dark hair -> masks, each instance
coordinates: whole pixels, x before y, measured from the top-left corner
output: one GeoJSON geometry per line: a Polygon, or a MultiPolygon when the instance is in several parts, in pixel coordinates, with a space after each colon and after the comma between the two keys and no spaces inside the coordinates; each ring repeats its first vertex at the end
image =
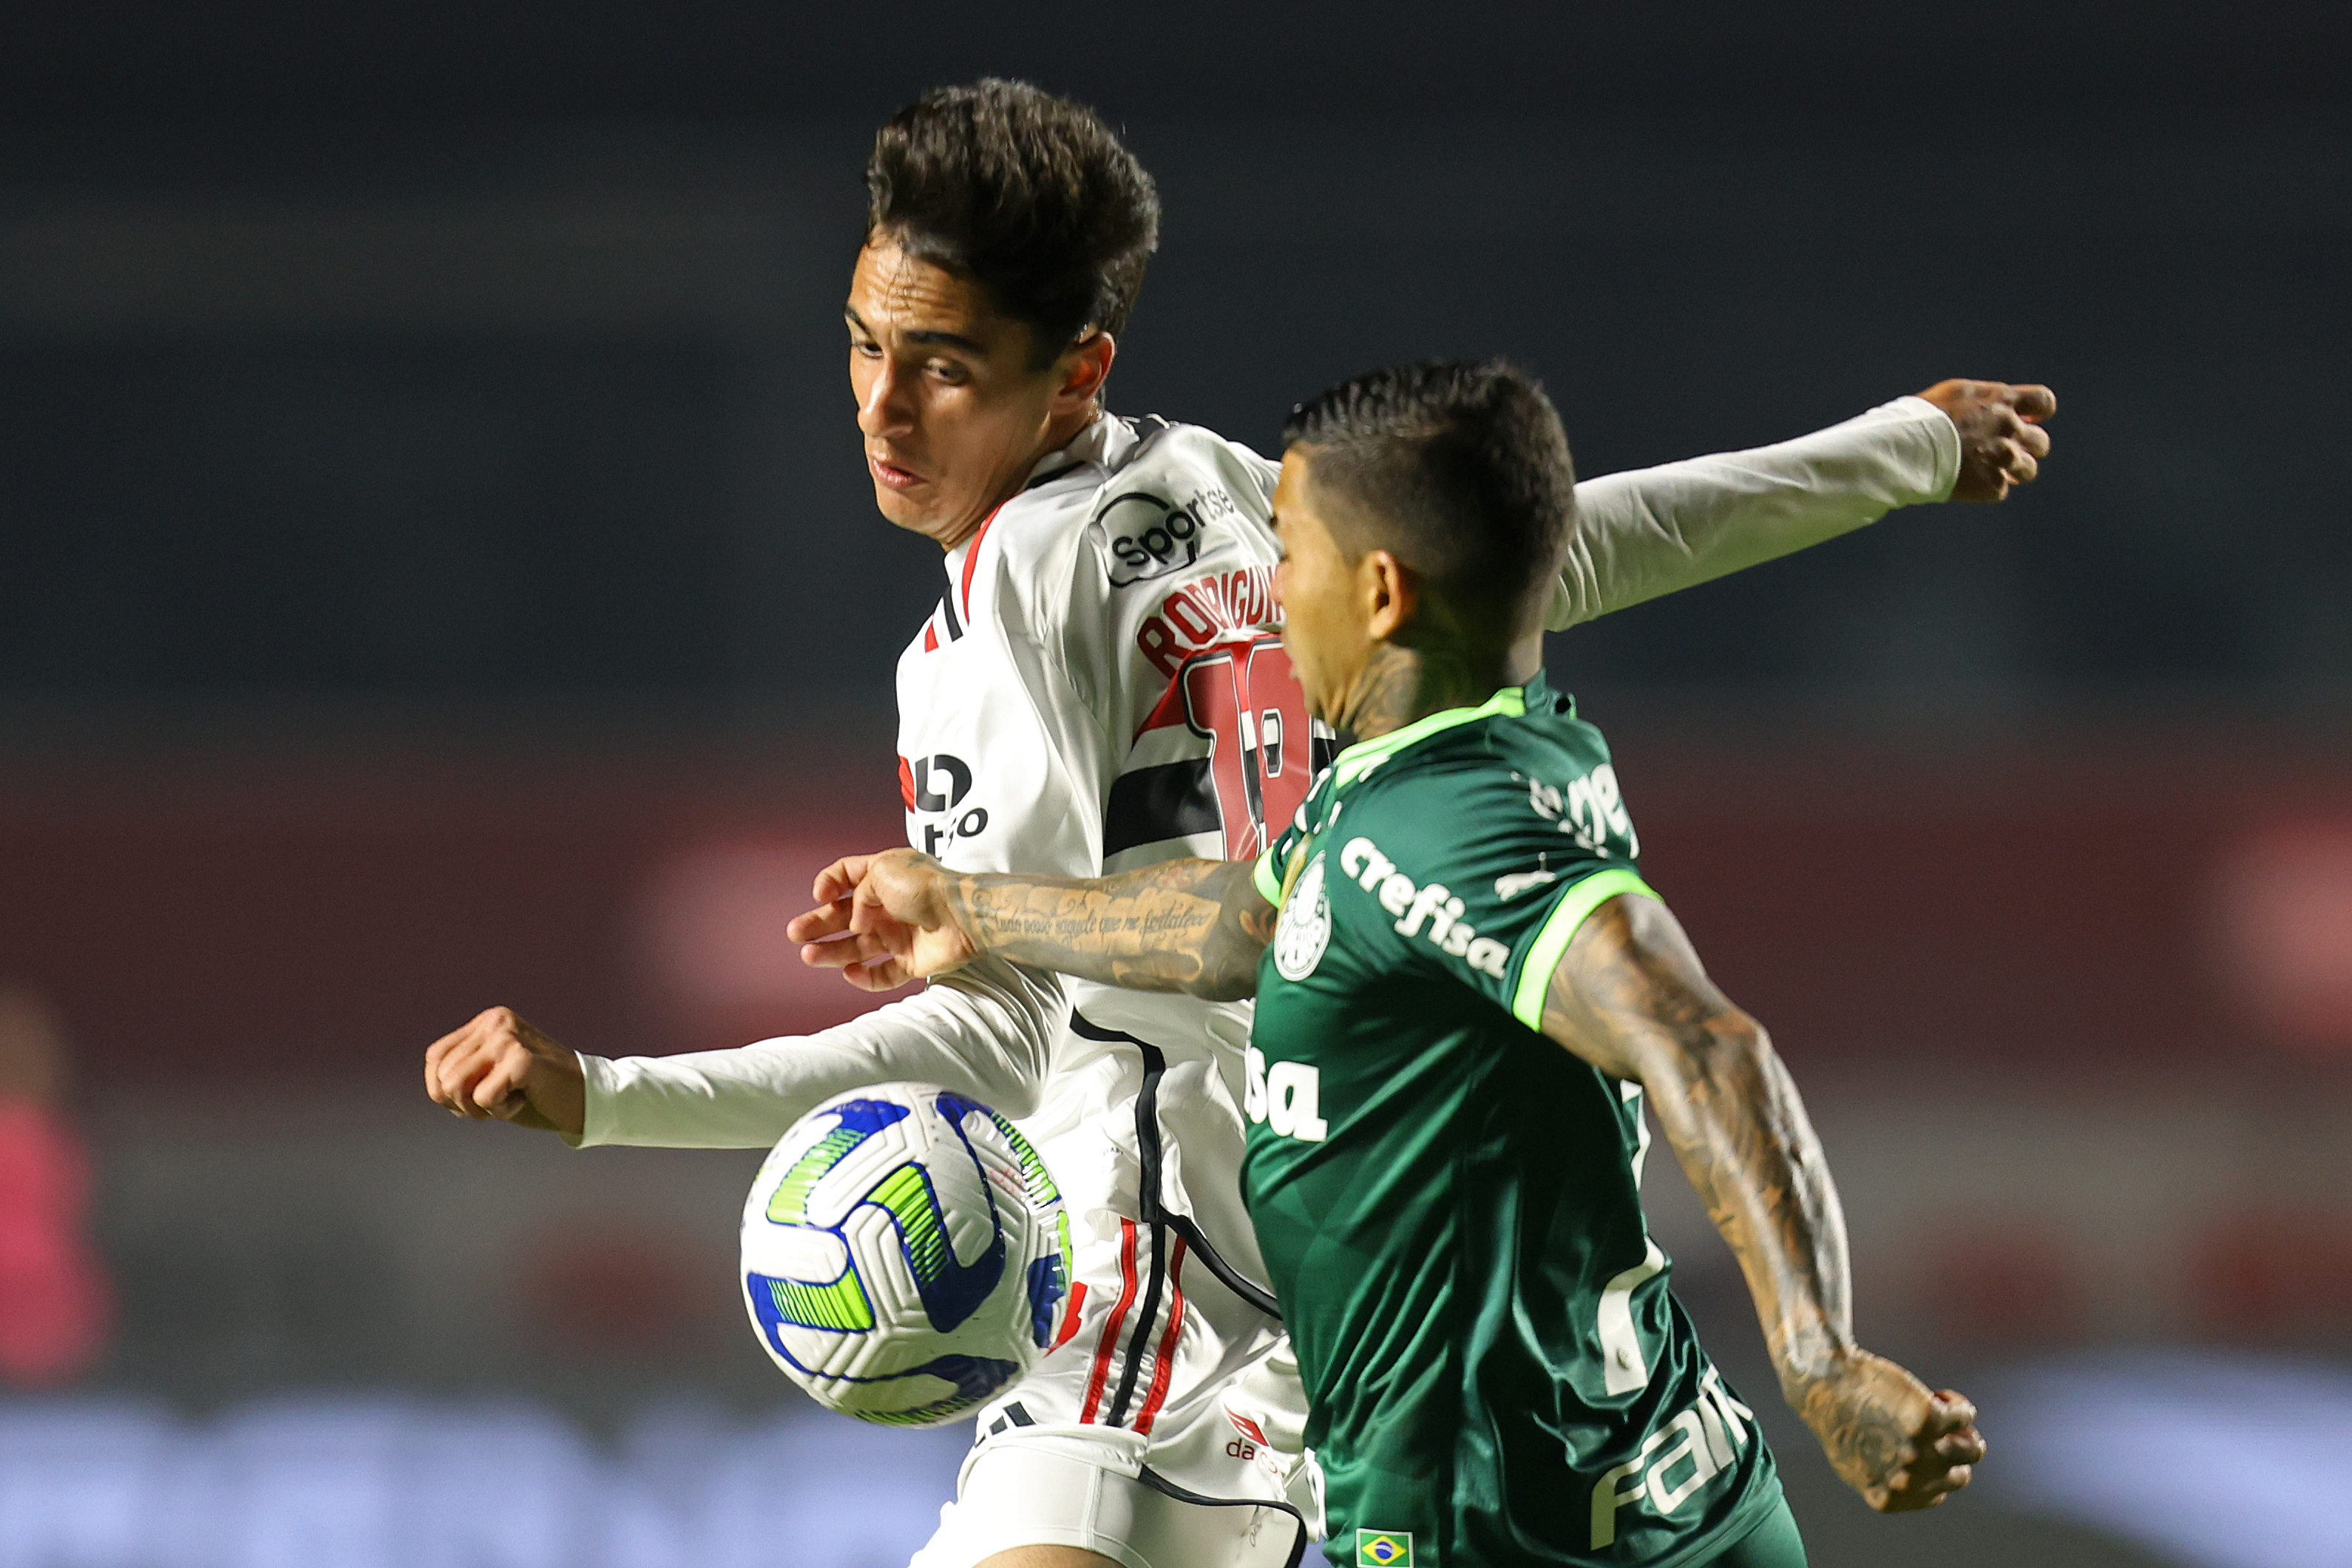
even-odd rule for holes
{"type": "Polygon", "coordinates": [[[1158,238],[1160,206],[1154,183],[1137,160],[1092,110],[1023,82],[989,78],[976,84],[934,89],[894,115],[879,131],[866,168],[868,242],[887,235],[913,256],[982,285],[1002,312],[1028,325],[1037,339],[1038,363],[1048,363],[1090,326],[1115,335],[1124,330],[1158,238]]]}
{"type": "Polygon", "coordinates": [[[1491,360],[1483,363],[1432,361],[1381,369],[1337,385],[1293,409],[1284,427],[1285,444],[1307,448],[1315,492],[1334,500],[1341,547],[1360,558],[1369,549],[1386,548],[1424,578],[1442,598],[1514,638],[1539,621],[1566,551],[1574,517],[1574,476],[1570,448],[1557,412],[1537,381],[1512,363],[1491,360]]]}

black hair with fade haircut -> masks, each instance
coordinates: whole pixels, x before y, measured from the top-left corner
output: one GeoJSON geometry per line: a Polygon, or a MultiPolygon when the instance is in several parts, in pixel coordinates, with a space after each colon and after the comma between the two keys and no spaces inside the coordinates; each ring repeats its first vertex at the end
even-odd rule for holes
{"type": "Polygon", "coordinates": [[[1518,367],[1498,360],[1482,362],[1431,361],[1381,369],[1339,384],[1293,409],[1284,426],[1284,444],[1307,450],[1311,484],[1343,549],[1357,559],[1372,548],[1387,549],[1423,577],[1444,601],[1511,639],[1539,624],[1570,541],[1574,517],[1574,474],[1570,447],[1558,413],[1538,381],[1518,367]]]}
{"type": "Polygon", "coordinates": [[[918,258],[982,285],[1001,312],[1032,328],[1039,365],[1049,363],[1090,327],[1116,336],[1125,330],[1158,238],[1160,204],[1154,181],[1094,111],[1024,82],[988,78],[973,85],[936,88],[892,116],[877,133],[866,170],[868,243],[887,237],[918,258]]]}

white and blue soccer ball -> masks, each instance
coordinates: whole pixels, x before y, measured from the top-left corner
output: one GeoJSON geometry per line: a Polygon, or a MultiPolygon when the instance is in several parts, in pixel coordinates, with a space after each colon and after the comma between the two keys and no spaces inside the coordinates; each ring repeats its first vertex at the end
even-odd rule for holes
{"type": "Polygon", "coordinates": [[[1068,1224],[1061,1197],[1041,1158],[1007,1119],[971,1099],[931,1085],[891,1082],[836,1096],[797,1121],[766,1159],[746,1203],[740,1237],[745,1303],[763,1346],[783,1373],[824,1406],[872,1422],[933,1426],[971,1411],[1021,1377],[1050,1345],[1071,1281],[1068,1224]]]}

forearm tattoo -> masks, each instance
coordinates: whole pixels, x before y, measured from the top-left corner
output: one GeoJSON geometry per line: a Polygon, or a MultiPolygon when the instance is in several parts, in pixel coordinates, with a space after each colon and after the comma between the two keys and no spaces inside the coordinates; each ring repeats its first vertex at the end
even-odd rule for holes
{"type": "Polygon", "coordinates": [[[1028,965],[1133,989],[1185,992],[1218,1000],[1254,995],[1258,957],[1271,938],[1276,914],[1255,887],[1251,862],[1187,859],[1096,880],[986,874],[955,877],[947,892],[954,919],[979,948],[1028,965]]]}
{"type": "Polygon", "coordinates": [[[1792,1082],[1759,1027],[1713,988],[1672,916],[1647,900],[1628,898],[1597,910],[1562,959],[1546,1002],[1545,1032],[1607,1071],[1643,1082],[1666,1139],[1742,1266],[1784,1388],[1802,1414],[1820,1379],[1853,1350],[1850,1266],[1843,1210],[1817,1137],[1792,1082]]]}

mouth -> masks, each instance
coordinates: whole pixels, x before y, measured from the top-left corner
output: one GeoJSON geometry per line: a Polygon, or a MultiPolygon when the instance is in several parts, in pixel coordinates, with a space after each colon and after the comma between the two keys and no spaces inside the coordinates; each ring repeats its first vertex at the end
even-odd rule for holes
{"type": "Polygon", "coordinates": [[[926,482],[923,476],[912,470],[869,453],[867,461],[870,471],[877,484],[895,491],[906,491],[926,482]]]}

